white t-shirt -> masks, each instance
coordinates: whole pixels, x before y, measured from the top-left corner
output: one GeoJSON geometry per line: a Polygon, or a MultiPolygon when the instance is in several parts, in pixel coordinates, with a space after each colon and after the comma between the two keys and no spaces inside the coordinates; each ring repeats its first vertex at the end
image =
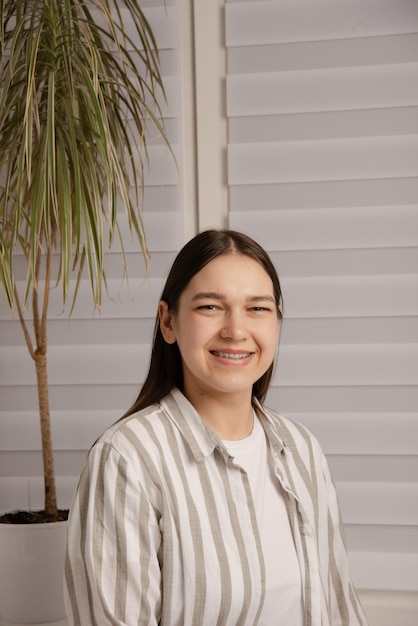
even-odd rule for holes
{"type": "Polygon", "coordinates": [[[266,596],[263,610],[258,626],[273,626],[277,625],[296,626],[304,625],[300,570],[289,520],[280,483],[274,475],[272,461],[265,432],[259,420],[255,417],[253,430],[250,436],[242,440],[223,442],[228,451],[234,458],[234,462],[241,466],[247,473],[253,497],[261,538],[266,569],[266,596]]]}

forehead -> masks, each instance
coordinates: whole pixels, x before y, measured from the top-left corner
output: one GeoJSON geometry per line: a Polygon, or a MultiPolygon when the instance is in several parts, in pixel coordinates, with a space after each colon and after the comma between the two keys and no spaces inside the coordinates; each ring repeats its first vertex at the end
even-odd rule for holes
{"type": "Polygon", "coordinates": [[[187,291],[193,291],[196,289],[202,289],[224,293],[241,291],[246,294],[251,293],[265,292],[271,294],[273,293],[273,284],[269,275],[261,264],[251,257],[236,253],[221,255],[212,260],[208,263],[198,272],[194,276],[190,281],[186,288],[187,291]]]}

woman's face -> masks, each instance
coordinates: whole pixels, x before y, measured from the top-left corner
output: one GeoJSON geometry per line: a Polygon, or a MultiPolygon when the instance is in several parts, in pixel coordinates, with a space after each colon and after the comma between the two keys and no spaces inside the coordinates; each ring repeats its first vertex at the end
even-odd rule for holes
{"type": "Polygon", "coordinates": [[[253,383],[265,373],[273,361],[279,336],[280,322],[271,279],[262,266],[252,258],[237,254],[227,254],[215,258],[193,277],[180,296],[178,308],[175,314],[169,313],[166,302],[161,302],[159,310],[162,334],[168,343],[177,342],[181,355],[183,367],[184,393],[193,404],[194,399],[201,401],[204,396],[216,397],[221,400],[224,394],[234,394],[250,401],[253,383]]]}

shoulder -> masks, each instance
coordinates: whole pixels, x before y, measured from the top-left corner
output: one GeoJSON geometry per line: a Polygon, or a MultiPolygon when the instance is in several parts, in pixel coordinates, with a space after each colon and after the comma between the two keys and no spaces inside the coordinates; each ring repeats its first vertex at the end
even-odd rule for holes
{"type": "Polygon", "coordinates": [[[320,444],[315,435],[305,426],[301,422],[291,419],[272,409],[262,406],[261,411],[270,424],[274,432],[282,441],[285,446],[292,451],[297,449],[299,453],[304,450],[311,453],[322,456],[323,452],[320,444]]]}
{"type": "Polygon", "coordinates": [[[124,481],[134,490],[139,489],[145,493],[157,506],[159,502],[158,491],[164,480],[164,470],[169,462],[173,427],[170,419],[160,404],[155,404],[120,420],[104,431],[91,448],[88,454],[83,472],[86,479],[93,480],[95,476],[103,477],[104,483],[109,486],[113,484],[118,480],[124,481]]]}
{"type": "Polygon", "coordinates": [[[271,444],[277,449],[277,444],[279,440],[281,447],[280,451],[284,453],[281,457],[292,480],[298,484],[300,493],[304,493],[306,488],[310,489],[311,496],[315,499],[318,493],[330,493],[330,487],[333,493],[332,479],[325,454],[316,436],[305,426],[299,422],[284,416],[277,412],[263,407],[263,413],[269,425],[265,428],[271,444]]]}
{"type": "Polygon", "coordinates": [[[101,434],[92,447],[90,452],[93,453],[98,449],[111,451],[118,453],[122,456],[128,456],[134,452],[137,454],[142,450],[150,449],[152,441],[156,441],[159,437],[158,432],[164,429],[164,423],[168,421],[164,411],[160,404],[156,404],[145,408],[140,411],[121,419],[108,428],[101,434]]]}

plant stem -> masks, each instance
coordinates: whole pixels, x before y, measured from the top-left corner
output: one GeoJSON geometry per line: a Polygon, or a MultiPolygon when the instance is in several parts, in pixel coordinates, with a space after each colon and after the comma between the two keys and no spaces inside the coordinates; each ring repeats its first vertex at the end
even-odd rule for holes
{"type": "Polygon", "coordinates": [[[49,247],[45,259],[45,282],[43,304],[41,313],[39,307],[39,279],[41,264],[41,254],[38,252],[35,268],[35,279],[33,284],[32,293],[33,324],[35,336],[35,350],[32,343],[18,295],[15,288],[15,298],[20,321],[29,352],[35,364],[40,422],[44,479],[44,509],[50,520],[58,520],[59,516],[57,504],[51,426],[49,403],[49,395],[47,365],[47,314],[49,299],[50,280],[52,253],[49,247]]]}
{"type": "Polygon", "coordinates": [[[57,501],[54,471],[54,465],[51,428],[49,406],[48,390],[47,367],[47,355],[46,350],[36,351],[35,363],[37,380],[39,411],[40,416],[42,447],[44,478],[45,511],[51,519],[58,519],[57,501]]]}
{"type": "Polygon", "coordinates": [[[45,279],[44,294],[41,313],[39,309],[39,278],[41,262],[41,254],[39,249],[36,261],[34,286],[32,291],[33,295],[33,322],[36,340],[35,361],[41,431],[44,480],[45,512],[53,519],[58,519],[58,514],[54,466],[49,400],[49,395],[47,365],[47,314],[49,298],[52,252],[51,245],[48,245],[45,257],[45,279]]]}

